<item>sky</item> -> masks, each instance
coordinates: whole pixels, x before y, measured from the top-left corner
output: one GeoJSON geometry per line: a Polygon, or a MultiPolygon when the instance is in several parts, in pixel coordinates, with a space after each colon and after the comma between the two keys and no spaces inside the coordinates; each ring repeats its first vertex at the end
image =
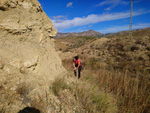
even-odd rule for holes
{"type": "MultiPolygon", "coordinates": [[[[103,33],[103,34],[108,33],[113,33],[121,31],[129,30],[130,16],[131,1],[129,0],[37,0],[40,2],[43,9],[48,16],[52,21],[54,25],[58,32],[65,32],[63,33],[70,32],[80,32],[87,31],[90,29],[103,33]]],[[[150,27],[150,0],[133,0],[133,19],[132,23],[133,25],[133,29],[140,29],[148,27],[150,27]]]]}

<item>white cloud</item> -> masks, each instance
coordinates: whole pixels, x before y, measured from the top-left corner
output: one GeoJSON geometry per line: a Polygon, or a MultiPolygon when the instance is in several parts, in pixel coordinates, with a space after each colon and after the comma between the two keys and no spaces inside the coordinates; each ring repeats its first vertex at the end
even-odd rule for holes
{"type": "Polygon", "coordinates": [[[57,15],[59,16],[53,16],[52,18],[56,20],[61,19],[67,19],[67,16],[61,15],[57,15]]]}
{"type": "MultiPolygon", "coordinates": [[[[106,28],[102,30],[98,30],[98,32],[105,33],[113,33],[121,31],[129,30],[129,25],[124,25],[122,26],[115,26],[106,28]]],[[[133,25],[133,29],[140,29],[148,27],[150,27],[150,23],[141,23],[133,25]]]]}
{"type": "Polygon", "coordinates": [[[89,28],[93,26],[94,25],[90,25],[88,26],[89,28]]]}
{"type": "Polygon", "coordinates": [[[108,5],[112,5],[108,7],[104,10],[110,10],[115,7],[119,5],[127,5],[131,2],[129,2],[122,0],[106,0],[102,2],[101,2],[95,6],[99,6],[108,5]]]}
{"type": "Polygon", "coordinates": [[[68,7],[72,7],[73,3],[74,2],[70,2],[65,6],[68,7]]]}
{"type": "Polygon", "coordinates": [[[99,3],[97,6],[100,6],[112,4],[118,4],[116,5],[120,4],[125,5],[129,4],[129,2],[122,0],[106,0],[104,1],[99,3]]]}
{"type": "MultiPolygon", "coordinates": [[[[57,22],[56,20],[52,20],[54,24],[55,27],[59,30],[68,29],[66,28],[71,28],[75,27],[80,26],[88,25],[97,23],[107,21],[117,20],[126,18],[130,17],[130,13],[129,11],[127,12],[113,13],[101,14],[97,15],[93,14],[89,15],[86,17],[75,17],[74,19],[70,20],[61,20],[61,22],[57,22]]],[[[133,16],[141,15],[147,13],[149,13],[150,11],[139,10],[134,12],[133,11],[133,16]]]]}

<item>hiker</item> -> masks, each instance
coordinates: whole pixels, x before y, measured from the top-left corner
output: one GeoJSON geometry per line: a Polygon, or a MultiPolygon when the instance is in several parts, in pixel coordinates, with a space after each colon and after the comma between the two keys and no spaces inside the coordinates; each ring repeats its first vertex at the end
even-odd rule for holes
{"type": "Polygon", "coordinates": [[[76,72],[78,69],[78,80],[80,78],[82,67],[81,61],[78,56],[75,56],[73,60],[74,73],[75,77],[77,72],[76,72]]]}

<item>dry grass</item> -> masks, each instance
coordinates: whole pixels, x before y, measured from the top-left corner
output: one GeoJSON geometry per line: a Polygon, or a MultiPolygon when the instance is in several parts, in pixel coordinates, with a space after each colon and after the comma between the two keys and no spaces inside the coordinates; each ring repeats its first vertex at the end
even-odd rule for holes
{"type": "Polygon", "coordinates": [[[68,49],[78,48],[84,45],[84,44],[96,39],[98,39],[98,37],[91,37],[83,36],[79,36],[77,37],[66,37],[56,38],[55,46],[56,44],[55,48],[57,51],[61,49],[61,51],[66,52],[70,50],[68,49]]]}
{"type": "Polygon", "coordinates": [[[75,95],[78,101],[81,102],[85,110],[89,113],[99,113],[104,112],[108,113],[106,112],[116,113],[117,111],[118,110],[116,105],[115,104],[114,97],[113,99],[112,95],[102,91],[98,90],[98,88],[96,84],[91,84],[90,82],[86,81],[81,81],[83,82],[79,82],[75,91],[75,95]]]}
{"type": "Polygon", "coordinates": [[[59,96],[61,91],[65,89],[68,89],[69,87],[66,82],[64,78],[60,77],[59,77],[57,78],[56,78],[54,82],[52,84],[52,89],[53,93],[57,96],[59,96]]]}
{"type": "Polygon", "coordinates": [[[101,72],[97,77],[99,82],[99,86],[101,89],[105,89],[106,92],[114,93],[117,97],[118,105],[120,109],[119,110],[120,112],[124,112],[124,113],[128,112],[133,113],[145,113],[150,112],[149,110],[150,104],[150,98],[149,93],[150,95],[150,88],[149,90],[150,85],[150,81],[145,77],[135,76],[137,77],[133,78],[127,73],[129,72],[123,73],[125,74],[114,72],[110,72],[102,70],[100,70],[101,72]]]}
{"type": "Polygon", "coordinates": [[[1,108],[0,113],[6,113],[5,110],[6,112],[5,108],[1,108]]]}
{"type": "MultiPolygon", "coordinates": [[[[99,52],[104,51],[105,55],[101,54],[99,56],[95,56],[95,58],[91,58],[93,54],[92,55],[90,54],[93,49],[94,48],[86,49],[90,52],[86,53],[83,53],[83,50],[81,54],[87,56],[79,56],[82,62],[84,71],[83,69],[81,76],[81,80],[84,81],[88,82],[92,84],[96,83],[99,89],[99,91],[103,91],[106,93],[113,94],[116,96],[117,104],[120,113],[149,113],[150,111],[150,75],[149,77],[150,71],[150,67],[149,69],[150,64],[149,59],[150,61],[150,48],[149,43],[150,39],[149,34],[150,28],[145,28],[147,29],[133,31],[133,37],[132,39],[127,36],[128,32],[125,33],[121,32],[117,36],[113,38],[100,49],[99,48],[99,52]]],[[[68,71],[73,71],[72,63],[72,59],[66,59],[62,61],[64,66],[68,71]]],[[[85,95],[81,96],[81,101],[87,98],[89,97],[85,95]]],[[[80,94],[87,91],[81,91],[85,89],[81,89],[80,94]]],[[[93,91],[93,95],[98,93],[93,91]]],[[[84,105],[87,106],[88,102],[84,105]]],[[[93,105],[94,104],[89,102],[89,103],[93,105]]],[[[90,107],[86,107],[89,108],[90,110],[90,107]]],[[[90,88],[89,91],[91,91],[90,88]]],[[[105,105],[104,102],[103,105],[105,105]]]]}
{"type": "MultiPolygon", "coordinates": [[[[133,77],[132,73],[127,70],[123,71],[111,69],[103,68],[99,59],[89,58],[83,56],[82,55],[81,59],[84,63],[84,73],[81,74],[82,81],[86,81],[90,83],[90,84],[97,83],[97,85],[99,89],[99,91],[103,91],[106,93],[113,94],[116,96],[117,104],[120,113],[149,113],[150,111],[150,85],[150,79],[146,73],[142,75],[137,74],[135,77],[135,73],[133,77]],[[82,56],[83,57],[83,61],[82,58],[82,56]]],[[[80,100],[84,105],[86,110],[87,108],[90,113],[91,108],[89,107],[91,106],[95,108],[99,108],[103,109],[100,106],[101,106],[102,104],[105,110],[105,103],[102,98],[101,97],[97,91],[96,92],[87,88],[87,84],[82,90],[82,86],[81,85],[77,88],[79,89],[78,93],[81,100],[80,100]],[[87,95],[83,93],[88,92],[87,95]],[[96,106],[93,104],[97,102],[96,106]],[[96,107],[98,105],[99,107],[96,107]],[[88,90],[87,92],[86,89],[88,90]],[[98,101],[101,100],[100,102],[98,101]]],[[[71,59],[69,59],[63,61],[63,65],[70,71],[72,71],[72,66],[71,59]]]]}
{"type": "MultiPolygon", "coordinates": [[[[70,94],[73,96],[67,95],[66,96],[68,97],[64,100],[69,104],[67,101],[76,100],[72,102],[75,106],[76,103],[80,103],[77,105],[80,106],[82,110],[83,108],[82,112],[84,111],[88,113],[94,113],[107,112],[116,113],[117,111],[117,105],[116,107],[114,99],[111,94],[106,93],[99,90],[98,89],[97,84],[86,81],[76,81],[75,78],[73,83],[71,83],[67,84],[67,81],[69,81],[69,77],[68,79],[60,78],[61,77],[57,78],[56,79],[53,83],[52,86],[53,93],[60,98],[62,98],[64,94],[64,92],[66,92],[65,94],[70,94]]],[[[63,101],[61,101],[62,105],[63,107],[63,101]]],[[[78,110],[76,111],[81,112],[80,110],[78,110]]],[[[73,107],[74,106],[70,105],[71,106],[73,107]]],[[[72,76],[71,78],[73,79],[72,76]]]]}

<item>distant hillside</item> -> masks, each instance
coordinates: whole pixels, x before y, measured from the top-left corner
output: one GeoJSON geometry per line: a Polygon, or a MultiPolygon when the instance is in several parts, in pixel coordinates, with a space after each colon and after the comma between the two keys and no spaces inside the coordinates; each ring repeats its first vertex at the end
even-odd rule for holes
{"type": "MultiPolygon", "coordinates": [[[[122,31],[115,33],[109,33],[105,34],[105,35],[99,32],[97,32],[93,30],[88,30],[90,31],[86,31],[77,33],[75,32],[71,33],[67,32],[69,33],[64,33],[58,32],[56,36],[56,38],[63,37],[76,37],[81,36],[96,37],[102,37],[103,36],[109,38],[120,36],[128,36],[129,35],[129,31],[122,31]]],[[[146,27],[148,28],[140,29],[133,30],[133,37],[142,36],[150,36],[150,27],[146,27]]]]}
{"type": "MultiPolygon", "coordinates": [[[[137,37],[138,35],[138,37],[143,36],[150,36],[150,27],[146,27],[148,28],[134,30],[133,31],[132,35],[133,33],[133,37],[137,37]]],[[[122,36],[120,37],[124,36],[128,36],[129,35],[129,31],[119,31],[121,32],[113,33],[108,33],[103,36],[110,38],[113,37],[122,36]]]]}
{"type": "MultiPolygon", "coordinates": [[[[101,107],[108,104],[102,96],[94,96],[98,94],[98,91],[103,91],[112,94],[117,103],[113,100],[112,102],[117,106],[114,112],[111,110],[108,112],[114,113],[118,113],[118,112],[123,113],[129,112],[134,113],[150,113],[150,99],[148,100],[150,92],[150,33],[150,28],[145,28],[143,29],[133,30],[133,37],[129,37],[129,32],[127,31],[120,32],[113,34],[108,34],[103,37],[97,38],[99,37],[87,37],[83,36],[75,37],[67,37],[57,38],[55,41],[55,47],[62,60],[62,64],[68,71],[73,73],[72,60],[74,56],[78,55],[82,62],[83,66],[83,70],[81,76],[81,83],[84,83],[83,88],[79,90],[78,95],[82,94],[81,95],[81,101],[87,106],[89,105],[93,111],[93,108],[98,108],[98,112],[92,111],[92,113],[101,113],[101,107]],[[86,89],[86,97],[83,92],[82,92],[85,86],[89,87],[88,83],[95,84],[90,89],[86,89]],[[100,107],[91,107],[92,104],[88,102],[97,103],[100,107]],[[92,92],[95,91],[92,95],[91,99],[89,92],[92,92]],[[105,103],[99,104],[102,99],[105,103]],[[90,100],[94,98],[94,101],[90,100]],[[87,83],[85,84],[85,80],[87,83]],[[88,95],[87,94],[88,91],[88,95]]],[[[78,81],[78,87],[80,88],[79,83],[78,81]]],[[[105,106],[105,108],[110,108],[107,106],[105,106]]],[[[107,97],[106,93],[104,97],[107,97]]]]}
{"type": "Polygon", "coordinates": [[[71,33],[61,33],[59,32],[56,37],[56,38],[63,37],[70,37],[83,36],[97,37],[99,37],[103,36],[103,34],[95,31],[94,30],[91,30],[87,31],[76,33],[75,32],[71,33]]]}

